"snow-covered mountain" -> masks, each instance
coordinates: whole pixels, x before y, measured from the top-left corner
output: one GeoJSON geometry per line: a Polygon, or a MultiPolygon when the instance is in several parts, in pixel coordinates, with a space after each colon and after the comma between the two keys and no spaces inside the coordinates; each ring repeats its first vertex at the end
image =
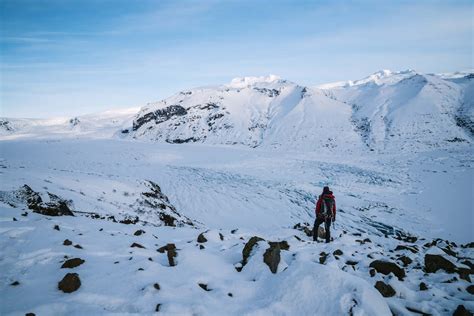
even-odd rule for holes
{"type": "Polygon", "coordinates": [[[345,151],[376,150],[380,151],[419,150],[450,147],[455,143],[471,142],[474,117],[472,112],[473,74],[454,78],[446,75],[424,75],[411,70],[396,72],[383,70],[361,80],[311,87],[304,87],[275,76],[238,78],[226,85],[193,89],[180,92],[162,101],[150,104],[140,110],[131,127],[125,131],[130,137],[172,143],[195,142],[213,144],[241,144],[252,147],[279,148],[303,150],[345,151]]]}

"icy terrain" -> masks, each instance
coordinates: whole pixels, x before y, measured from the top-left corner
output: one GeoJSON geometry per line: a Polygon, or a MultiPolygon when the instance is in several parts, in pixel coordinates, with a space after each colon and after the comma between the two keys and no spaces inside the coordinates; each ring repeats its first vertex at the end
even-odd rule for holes
{"type": "Polygon", "coordinates": [[[306,88],[274,76],[236,79],[227,85],[189,90],[143,108],[64,119],[2,119],[0,205],[0,315],[23,315],[31,311],[39,315],[130,314],[211,315],[411,315],[415,314],[450,315],[457,309],[474,310],[471,274],[474,270],[473,202],[472,75],[468,73],[435,75],[424,75],[411,71],[398,72],[382,71],[361,80],[306,88]],[[307,233],[314,220],[314,202],[325,184],[335,192],[338,211],[331,244],[315,243],[307,233]],[[81,285],[72,275],[58,286],[67,273],[76,273],[81,285]]]}

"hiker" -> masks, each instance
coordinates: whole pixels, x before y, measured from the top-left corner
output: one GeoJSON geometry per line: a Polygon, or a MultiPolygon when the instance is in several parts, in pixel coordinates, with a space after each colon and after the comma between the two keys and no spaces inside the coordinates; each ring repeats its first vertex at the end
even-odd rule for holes
{"type": "Polygon", "coordinates": [[[335,222],[336,211],[336,207],[335,198],[332,191],[330,191],[329,187],[325,186],[322,193],[319,197],[317,202],[315,211],[316,213],[316,217],[313,230],[313,241],[318,241],[318,230],[321,223],[325,222],[325,235],[326,243],[330,243],[330,228],[331,222],[335,222]]]}

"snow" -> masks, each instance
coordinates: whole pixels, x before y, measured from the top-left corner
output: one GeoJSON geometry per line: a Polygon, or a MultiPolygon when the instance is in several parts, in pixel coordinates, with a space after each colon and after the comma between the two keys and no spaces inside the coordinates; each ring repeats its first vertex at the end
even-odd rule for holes
{"type": "Polygon", "coordinates": [[[473,140],[467,129],[456,124],[455,116],[462,114],[470,118],[472,85],[466,76],[445,79],[437,75],[382,71],[351,85],[325,89],[304,87],[273,76],[238,79],[230,85],[192,89],[140,109],[107,112],[66,119],[5,119],[0,140],[0,271],[0,315],[23,315],[29,311],[40,315],[153,314],[158,304],[160,313],[172,315],[341,315],[411,315],[413,310],[435,315],[451,314],[460,304],[474,311],[472,296],[466,289],[472,282],[444,271],[428,274],[423,271],[425,254],[439,254],[459,267],[467,268],[474,255],[473,249],[460,246],[473,241],[473,140]],[[293,228],[295,224],[314,223],[314,202],[324,185],[329,185],[336,195],[338,213],[330,244],[314,242],[301,231],[293,228]],[[47,202],[51,193],[69,201],[75,216],[52,217],[35,213],[14,193],[26,183],[47,202]],[[178,103],[188,112],[157,124],[152,120],[133,130],[133,124],[142,116],[178,103]],[[393,261],[405,269],[407,276],[402,282],[392,274],[370,276],[370,263],[376,259],[393,261]],[[275,275],[262,260],[270,242],[287,241],[290,249],[282,251],[275,275]],[[57,284],[68,271],[80,274],[81,288],[69,295],[58,290],[57,284]],[[256,244],[246,265],[242,267],[242,249],[253,235],[264,239],[256,244]],[[169,267],[167,255],[156,250],[172,242],[177,248],[176,266],[169,267]],[[397,295],[384,298],[373,286],[379,280],[393,286],[397,295]],[[60,269],[65,257],[85,259],[85,263],[73,269],[60,269]],[[160,215],[163,211],[176,217],[177,227],[165,226],[160,215]],[[173,145],[165,141],[197,136],[201,141],[173,145]],[[166,197],[157,198],[151,183],[156,183],[166,197]],[[140,219],[133,225],[119,222],[136,216],[140,219]],[[208,119],[218,114],[223,114],[211,127],[208,119]],[[196,242],[200,232],[208,239],[204,244],[196,242]],[[401,261],[402,254],[414,261],[404,266],[401,261]],[[400,246],[416,247],[417,252],[395,248],[400,246]],[[420,281],[429,285],[427,291],[419,291],[420,281]],[[73,246],[63,246],[64,239],[72,240],[73,246]],[[370,122],[370,128],[362,131],[363,122],[370,122]],[[146,248],[130,247],[135,242],[146,248]],[[343,255],[332,254],[339,248],[343,255]],[[207,284],[208,292],[198,284],[207,284]],[[141,228],[145,234],[134,235],[141,228]]]}

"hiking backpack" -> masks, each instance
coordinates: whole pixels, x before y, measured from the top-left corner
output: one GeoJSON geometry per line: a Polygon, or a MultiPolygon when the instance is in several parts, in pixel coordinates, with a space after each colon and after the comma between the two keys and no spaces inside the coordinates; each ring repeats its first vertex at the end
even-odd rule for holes
{"type": "Polygon", "coordinates": [[[321,212],[323,216],[325,219],[332,218],[333,214],[332,209],[333,211],[334,201],[332,198],[327,197],[323,197],[322,199],[321,212]]]}

